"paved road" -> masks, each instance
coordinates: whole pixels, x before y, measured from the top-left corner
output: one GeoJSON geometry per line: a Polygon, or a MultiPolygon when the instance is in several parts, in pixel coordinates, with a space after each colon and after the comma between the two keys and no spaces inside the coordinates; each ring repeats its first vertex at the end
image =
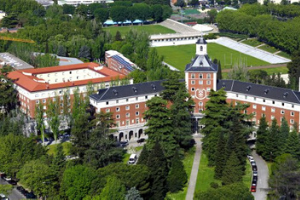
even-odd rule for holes
{"type": "Polygon", "coordinates": [[[256,151],[254,151],[253,150],[252,155],[257,165],[258,171],[258,175],[257,190],[253,195],[255,198],[255,200],[266,200],[268,191],[264,189],[266,189],[268,188],[268,184],[269,172],[267,164],[262,158],[261,156],[257,155],[256,151]]]}
{"type": "MultiPolygon", "coordinates": [[[[25,199],[25,197],[17,190],[15,189],[17,188],[14,188],[9,196],[8,196],[10,200],[18,200],[25,199]]],[[[0,178],[0,184],[8,184],[6,181],[0,178]]]]}
{"type": "Polygon", "coordinates": [[[202,143],[200,138],[198,137],[197,139],[195,136],[196,146],[196,151],[195,153],[193,165],[191,173],[190,178],[188,185],[187,195],[186,196],[186,200],[193,200],[195,189],[197,179],[198,171],[200,163],[202,147],[202,143]]]}

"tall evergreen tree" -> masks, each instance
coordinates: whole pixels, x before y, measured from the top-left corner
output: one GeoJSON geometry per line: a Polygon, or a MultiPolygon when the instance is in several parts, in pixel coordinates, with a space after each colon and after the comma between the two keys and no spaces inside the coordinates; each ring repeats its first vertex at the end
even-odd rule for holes
{"type": "Polygon", "coordinates": [[[144,145],[141,153],[138,160],[137,164],[142,164],[147,165],[148,160],[149,156],[149,153],[146,147],[146,145],[144,145]]]}
{"type": "Polygon", "coordinates": [[[134,187],[132,187],[132,189],[131,187],[129,191],[128,189],[126,196],[125,195],[125,200],[143,200],[143,199],[140,195],[139,191],[134,187]]]}
{"type": "Polygon", "coordinates": [[[289,137],[289,133],[290,131],[289,126],[287,121],[284,116],[281,122],[280,131],[279,138],[279,142],[280,152],[283,153],[284,153],[285,146],[287,138],[289,137]]]}
{"type": "Polygon", "coordinates": [[[260,123],[257,132],[257,133],[256,150],[258,154],[263,155],[263,154],[266,150],[266,142],[268,134],[268,125],[265,117],[264,116],[260,119],[260,123]]]}
{"type": "Polygon", "coordinates": [[[272,120],[272,124],[270,128],[270,131],[268,131],[268,136],[267,134],[266,141],[265,152],[262,154],[265,159],[271,161],[272,161],[278,156],[281,154],[279,144],[280,146],[280,132],[278,124],[277,126],[277,121],[275,118],[272,120]]]}
{"type": "Polygon", "coordinates": [[[298,136],[296,131],[291,131],[293,132],[290,132],[288,137],[287,139],[284,148],[285,146],[284,153],[286,153],[291,154],[293,157],[299,160],[300,160],[300,140],[298,136]]]}
{"type": "Polygon", "coordinates": [[[167,160],[159,142],[156,142],[149,156],[149,159],[147,163],[150,172],[151,188],[151,195],[150,199],[156,200],[165,198],[167,191],[167,186],[166,188],[168,173],[167,160]]]}
{"type": "Polygon", "coordinates": [[[168,80],[164,81],[162,84],[162,85],[165,89],[161,93],[161,97],[166,100],[169,101],[173,102],[175,101],[177,92],[182,89],[185,89],[185,85],[184,82],[180,82],[178,78],[177,74],[173,73],[171,73],[168,78],[168,80]]]}
{"type": "Polygon", "coordinates": [[[178,150],[172,159],[171,163],[171,167],[167,180],[168,187],[169,191],[173,193],[178,191],[182,190],[182,189],[187,181],[187,175],[184,168],[183,164],[179,156],[178,150]]]}
{"type": "Polygon", "coordinates": [[[222,181],[223,184],[227,185],[238,182],[242,180],[243,171],[242,171],[240,163],[238,158],[235,152],[232,152],[228,159],[226,163],[226,165],[223,172],[222,181]]]}
{"type": "Polygon", "coordinates": [[[219,132],[219,137],[216,152],[215,169],[214,168],[215,173],[215,177],[216,179],[220,179],[222,177],[223,171],[225,167],[227,158],[225,148],[226,141],[224,137],[224,133],[220,130],[222,129],[220,127],[218,131],[218,129],[215,130],[219,132]]]}
{"type": "Polygon", "coordinates": [[[217,79],[220,80],[222,79],[222,72],[221,63],[219,59],[218,64],[218,66],[217,79]]]}
{"type": "Polygon", "coordinates": [[[167,157],[170,158],[174,155],[175,151],[178,147],[174,138],[174,134],[172,126],[172,122],[170,112],[166,107],[167,103],[166,101],[159,97],[155,97],[150,100],[148,100],[146,104],[149,109],[145,112],[145,117],[147,120],[147,124],[148,128],[146,131],[147,135],[148,133],[148,139],[149,137],[147,144],[149,146],[150,150],[158,140],[161,144],[167,157]]]}
{"type": "Polygon", "coordinates": [[[205,126],[202,130],[203,135],[204,133],[203,144],[203,148],[206,152],[208,157],[209,163],[209,165],[214,165],[215,159],[215,153],[219,135],[216,131],[215,129],[219,127],[224,127],[224,126],[226,119],[228,110],[228,106],[226,100],[226,94],[224,90],[225,89],[221,89],[217,91],[211,91],[209,95],[209,100],[206,104],[205,109],[203,112],[205,116],[201,119],[201,123],[205,125],[205,126]]]}

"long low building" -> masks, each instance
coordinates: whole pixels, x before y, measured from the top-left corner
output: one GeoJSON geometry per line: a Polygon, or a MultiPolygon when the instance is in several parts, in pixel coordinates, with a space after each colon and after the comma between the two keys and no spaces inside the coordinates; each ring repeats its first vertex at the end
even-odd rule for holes
{"type": "MultiPolygon", "coordinates": [[[[196,44],[196,55],[190,64],[186,64],[185,75],[185,83],[188,91],[193,99],[195,104],[192,117],[194,131],[197,133],[203,127],[199,121],[204,115],[205,105],[209,98],[210,90],[220,90],[222,87],[227,93],[227,102],[235,104],[238,102],[242,103],[246,103],[250,105],[245,112],[254,114],[252,120],[257,126],[264,115],[269,123],[275,118],[280,126],[284,116],[292,130],[294,123],[300,124],[300,120],[299,116],[300,110],[300,92],[288,89],[237,81],[231,80],[218,80],[217,77],[218,66],[211,62],[207,54],[207,42],[201,37],[196,44]]],[[[146,103],[151,98],[160,94],[165,89],[161,86],[162,81],[150,82],[113,87],[99,90],[97,93],[90,96],[90,102],[95,107],[97,112],[113,112],[113,116],[116,121],[118,132],[114,135],[117,140],[134,140],[144,136],[145,124],[143,113],[147,110],[146,103]]]]}

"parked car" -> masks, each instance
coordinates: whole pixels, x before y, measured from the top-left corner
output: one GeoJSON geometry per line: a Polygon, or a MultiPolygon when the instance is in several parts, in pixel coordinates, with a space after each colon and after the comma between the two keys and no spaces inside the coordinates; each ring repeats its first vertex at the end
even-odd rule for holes
{"type": "Polygon", "coordinates": [[[4,178],[6,176],[5,172],[0,172],[0,178],[4,178]]]}
{"type": "Polygon", "coordinates": [[[122,141],[119,143],[120,147],[124,147],[128,146],[128,141],[122,141]]]}
{"type": "Polygon", "coordinates": [[[256,166],[256,162],[254,161],[252,161],[251,164],[252,166],[256,166]]]}
{"type": "Polygon", "coordinates": [[[3,194],[0,194],[0,200],[8,200],[10,199],[3,194]]]}
{"type": "Polygon", "coordinates": [[[7,181],[11,181],[11,177],[9,176],[4,176],[3,179],[7,181]]]}
{"type": "Polygon", "coordinates": [[[252,184],[251,187],[251,192],[256,192],[256,184],[252,184]]]}
{"type": "Polygon", "coordinates": [[[135,154],[131,154],[129,159],[128,164],[134,164],[137,160],[137,155],[135,154]]]}
{"type": "Polygon", "coordinates": [[[143,143],[145,140],[145,138],[139,138],[137,141],[137,143],[143,143]]]}
{"type": "Polygon", "coordinates": [[[10,183],[9,184],[13,185],[17,185],[18,180],[16,179],[12,179],[6,182],[10,183]]]}
{"type": "Polygon", "coordinates": [[[17,186],[16,189],[25,196],[25,194],[29,193],[21,186],[17,186]]]}
{"type": "Polygon", "coordinates": [[[257,171],[257,166],[255,165],[256,166],[252,166],[252,171],[257,171]]]}
{"type": "Polygon", "coordinates": [[[257,171],[253,171],[253,176],[258,176],[258,172],[257,171]]]}
{"type": "Polygon", "coordinates": [[[29,192],[31,193],[26,193],[24,196],[28,199],[36,199],[36,195],[33,194],[35,193],[29,192]]]}
{"type": "Polygon", "coordinates": [[[247,155],[247,157],[249,160],[250,162],[251,159],[254,160],[252,156],[251,155],[247,155]]]}
{"type": "Polygon", "coordinates": [[[252,183],[255,183],[256,185],[258,178],[257,176],[253,176],[252,179],[252,183]]]}

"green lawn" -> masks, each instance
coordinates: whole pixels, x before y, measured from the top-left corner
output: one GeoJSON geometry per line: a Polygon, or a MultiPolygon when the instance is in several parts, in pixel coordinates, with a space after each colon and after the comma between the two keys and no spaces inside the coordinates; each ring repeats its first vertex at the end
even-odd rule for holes
{"type": "Polygon", "coordinates": [[[262,43],[255,39],[249,39],[242,41],[242,43],[255,47],[261,44],[262,44],[262,43]]]}
{"type": "Polygon", "coordinates": [[[132,29],[139,31],[143,31],[149,34],[150,35],[156,34],[160,34],[175,33],[175,31],[167,28],[160,25],[145,25],[141,26],[116,26],[118,27],[112,26],[103,28],[103,30],[110,32],[112,36],[115,36],[117,31],[119,31],[121,34],[123,38],[129,30],[132,29]]]}
{"type": "Polygon", "coordinates": [[[282,51],[277,54],[277,55],[290,59],[291,59],[291,55],[285,52],[282,51]]]}
{"type": "Polygon", "coordinates": [[[274,47],[268,46],[270,45],[265,44],[265,45],[258,47],[258,48],[266,51],[272,53],[276,53],[274,52],[280,51],[274,47]]]}
{"type": "MultiPolygon", "coordinates": [[[[222,181],[214,179],[214,167],[211,167],[207,166],[208,162],[208,160],[206,154],[202,151],[201,159],[199,168],[197,180],[196,185],[195,192],[204,191],[205,191],[211,187],[210,184],[212,182],[218,183],[220,186],[222,181]]],[[[251,167],[249,162],[247,160],[246,171],[246,172],[244,176],[243,177],[243,182],[245,185],[250,187],[251,181],[252,172],[251,167]]]]}
{"type": "MultiPolygon", "coordinates": [[[[73,145],[69,142],[64,142],[62,143],[64,154],[66,155],[70,155],[70,150],[72,146],[73,145]]],[[[47,147],[48,149],[47,153],[50,155],[55,155],[56,153],[56,148],[58,144],[52,144],[54,145],[50,145],[47,147]]]]}
{"type": "MultiPolygon", "coordinates": [[[[188,180],[189,180],[193,164],[195,152],[195,147],[189,150],[189,151],[185,153],[185,156],[183,162],[185,170],[188,176],[188,180]]],[[[176,193],[170,193],[166,196],[170,199],[175,200],[185,200],[186,195],[187,191],[187,186],[182,189],[184,190],[176,193]]]]}
{"type": "Polygon", "coordinates": [[[287,74],[288,72],[288,68],[286,67],[278,67],[274,68],[271,68],[261,69],[267,72],[269,74],[267,75],[272,75],[273,73],[278,74],[276,73],[287,74]]]}
{"type": "MultiPolygon", "coordinates": [[[[266,62],[239,52],[218,44],[214,43],[208,43],[208,54],[212,60],[215,58],[221,61],[222,69],[230,68],[236,63],[240,61],[244,62],[249,66],[258,66],[270,64],[266,62]]],[[[186,64],[190,63],[192,58],[195,56],[195,45],[193,44],[191,45],[168,46],[166,47],[155,47],[157,50],[159,55],[164,56],[164,61],[182,71],[184,71],[186,64]]]]}
{"type": "Polygon", "coordinates": [[[272,164],[274,163],[270,162],[267,162],[267,164],[269,172],[269,177],[272,173],[272,164]]]}

